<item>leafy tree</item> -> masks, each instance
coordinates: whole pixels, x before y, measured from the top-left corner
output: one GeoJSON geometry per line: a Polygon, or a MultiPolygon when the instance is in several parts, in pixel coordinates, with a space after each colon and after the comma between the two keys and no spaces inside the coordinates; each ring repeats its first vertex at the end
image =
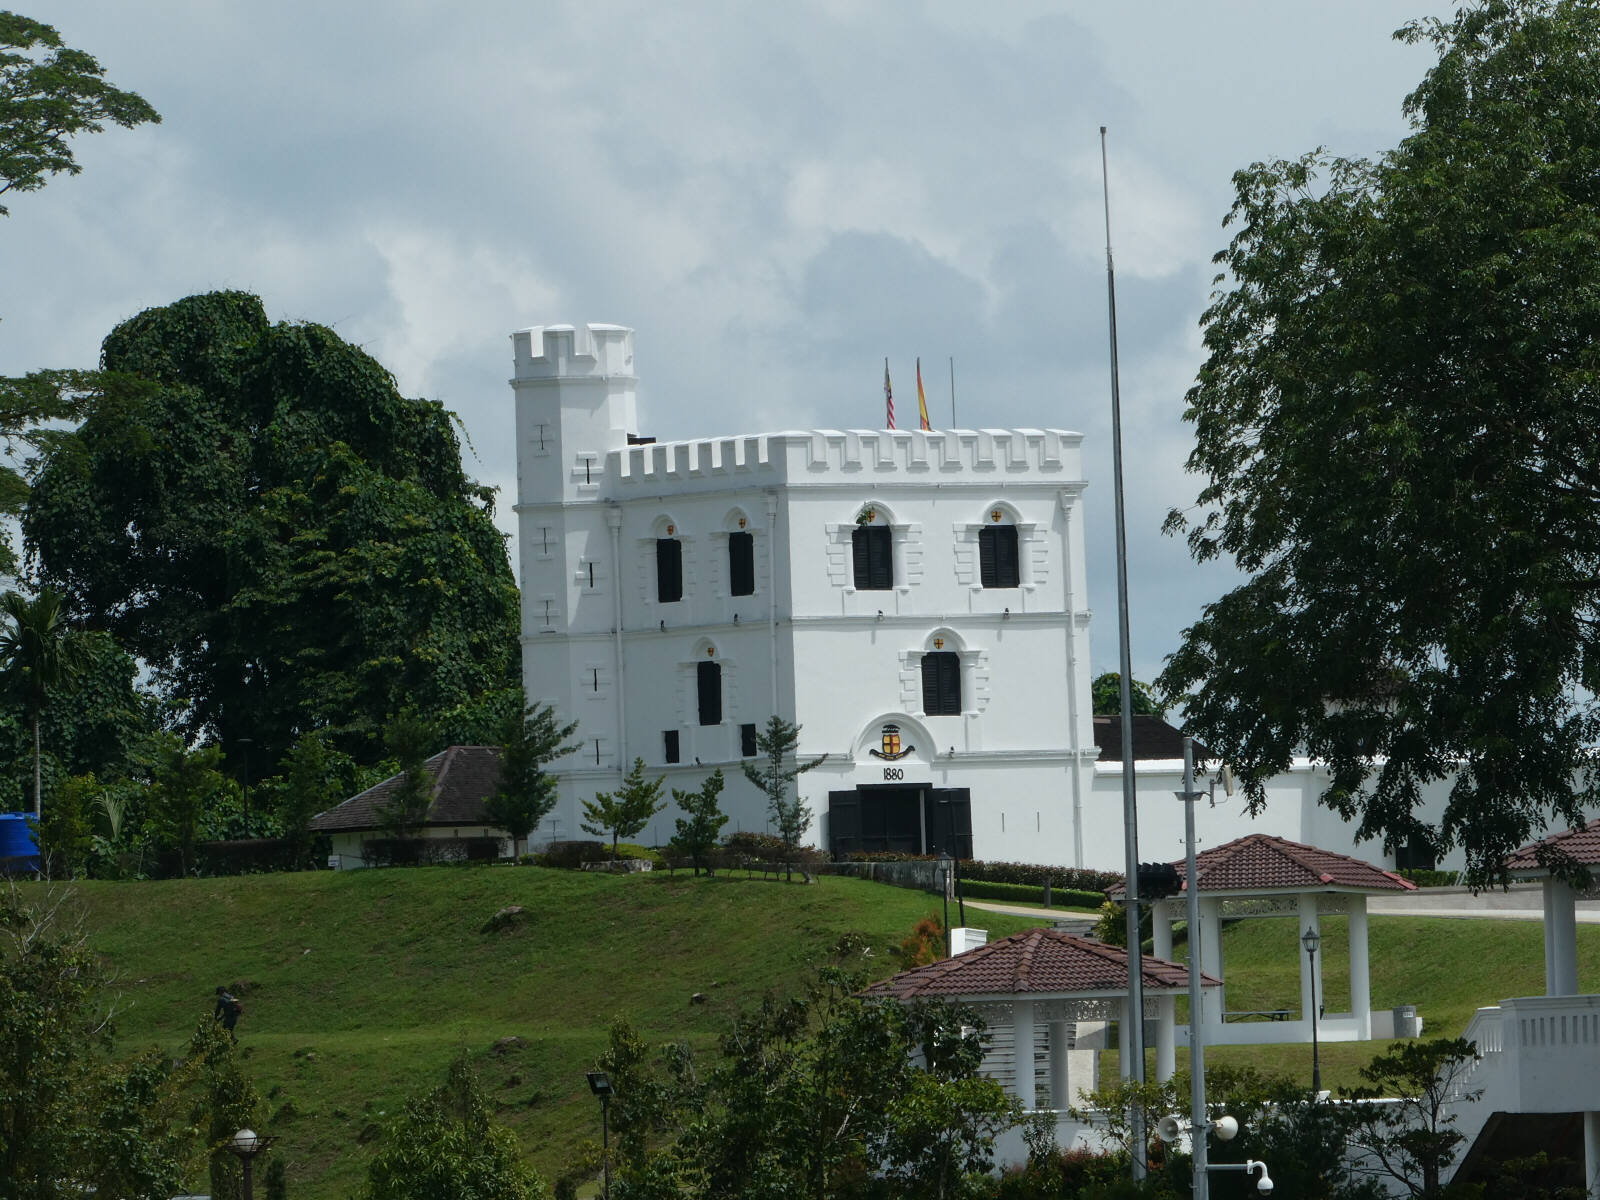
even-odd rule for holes
{"type": "Polygon", "coordinates": [[[379,1149],[369,1165],[364,1200],[437,1200],[443,1196],[474,1200],[541,1200],[550,1193],[541,1179],[523,1164],[514,1134],[492,1122],[488,1100],[463,1054],[451,1064],[445,1083],[424,1096],[406,1101],[403,1113],[387,1129],[379,1149]]]}
{"type": "Polygon", "coordinates": [[[404,712],[393,718],[384,729],[386,746],[398,764],[399,783],[386,798],[377,813],[382,830],[402,844],[415,838],[425,822],[432,803],[435,779],[426,766],[433,735],[427,724],[413,712],[404,712]]]}
{"type": "Polygon", "coordinates": [[[92,848],[94,814],[99,811],[102,786],[94,775],[79,775],[68,778],[56,792],[49,810],[37,825],[38,842],[44,859],[46,874],[53,879],[69,879],[81,874],[86,868],[92,848]]]}
{"type": "Polygon", "coordinates": [[[0,630],[0,678],[8,690],[22,701],[31,724],[33,745],[33,808],[36,821],[41,815],[41,775],[40,722],[49,695],[59,688],[69,690],[84,660],[77,639],[65,622],[62,595],[47,589],[31,600],[12,590],[0,595],[0,614],[7,623],[0,630]]]}
{"type": "MultiPolygon", "coordinates": [[[[1350,1106],[1350,1145],[1364,1153],[1357,1169],[1403,1188],[1409,1195],[1425,1200],[1442,1195],[1440,1179],[1467,1138],[1455,1127],[1456,1115],[1450,1105],[1463,1077],[1479,1057],[1473,1043],[1457,1038],[1400,1042],[1359,1070],[1366,1083],[1354,1089],[1340,1088],[1341,1097],[1358,1102],[1350,1106]],[[1385,1098],[1395,1098],[1396,1103],[1370,1103],[1385,1098]]],[[[1482,1090],[1465,1092],[1459,1099],[1476,1101],[1482,1090]]]]}
{"type": "Polygon", "coordinates": [[[175,734],[162,736],[149,789],[147,821],[159,849],[175,856],[178,873],[187,876],[193,866],[197,844],[205,838],[207,813],[234,794],[235,785],[223,775],[221,749],[211,745],[190,751],[175,734]]]}
{"type": "MultiPolygon", "coordinates": [[[[1092,684],[1093,711],[1097,715],[1116,715],[1121,713],[1120,672],[1106,672],[1095,678],[1092,684]]],[[[1131,713],[1138,715],[1164,716],[1166,709],[1147,685],[1135,679],[1130,683],[1131,713]]]]}
{"type": "MultiPolygon", "coordinates": [[[[94,373],[74,371],[42,371],[18,378],[0,378],[0,474],[0,517],[20,519],[30,495],[32,480],[42,455],[68,435],[63,428],[64,423],[76,424],[86,415],[93,388],[94,373]]],[[[10,520],[0,524],[0,572],[15,576],[20,565],[14,549],[10,520]]]]}
{"type": "Polygon", "coordinates": [[[330,749],[320,731],[312,731],[302,735],[284,758],[281,777],[276,786],[277,798],[275,813],[290,862],[297,866],[309,866],[315,840],[310,828],[311,818],[336,805],[343,798],[348,760],[330,749]]]}
{"type": "Polygon", "coordinates": [[[321,325],[270,323],[256,296],[215,292],[147,311],[117,326],[102,343],[102,370],[88,380],[87,418],[48,452],[24,514],[24,536],[44,581],[63,590],[72,607],[150,666],[165,695],[184,698],[183,728],[223,745],[233,774],[242,769],[237,737],[252,738],[251,758],[277,763],[304,730],[323,729],[332,745],[367,766],[384,757],[379,732],[388,715],[407,707],[467,723],[480,704],[496,713],[516,683],[517,599],[504,542],[492,520],[492,492],[466,477],[451,414],[436,403],[403,398],[383,366],[321,325]]]}
{"type": "Polygon", "coordinates": [[[1587,281],[1600,272],[1600,89],[1600,8],[1571,0],[1475,0],[1447,21],[1425,20],[1399,30],[1400,41],[1432,44],[1439,58],[1404,104],[1412,132],[1375,162],[1316,153],[1238,171],[1218,289],[1202,319],[1208,356],[1187,399],[1196,439],[1187,467],[1204,479],[1196,515],[1171,514],[1197,560],[1228,556],[1250,579],[1204,609],[1156,684],[1184,702],[1186,727],[1239,773],[1253,809],[1265,804],[1265,782],[1307,751],[1332,773],[1323,801],[1358,823],[1357,837],[1465,848],[1470,883],[1499,881],[1502,856],[1552,822],[1577,825],[1596,800],[1600,744],[1600,444],[1592,433],[1600,422],[1600,308],[1587,281]],[[1424,783],[1454,776],[1441,825],[1425,824],[1414,812],[1424,783]]]}
{"type": "Polygon", "coordinates": [[[566,743],[578,726],[576,722],[560,724],[552,707],[535,703],[507,722],[502,732],[501,774],[498,789],[485,803],[490,822],[511,834],[513,841],[513,858],[520,858],[522,843],[554,807],[558,797],[558,779],[544,770],[549,763],[577,749],[578,743],[566,743]]]}
{"type": "MultiPolygon", "coordinates": [[[[53,174],[81,172],[68,142],[79,133],[99,133],[108,121],[126,128],[162,120],[156,110],[135,93],[118,89],[105,80],[103,67],[88,53],[65,46],[55,28],[12,12],[0,12],[0,192],[39,190],[53,174]]],[[[9,211],[0,204],[0,216],[9,211]]]]}
{"type": "Polygon", "coordinates": [[[665,781],[663,776],[647,782],[645,778],[645,765],[642,758],[636,758],[635,763],[624,778],[622,786],[615,793],[597,793],[594,801],[583,801],[584,820],[580,826],[587,832],[600,837],[609,832],[613,842],[613,858],[617,857],[618,841],[623,837],[630,837],[644,829],[649,822],[666,804],[659,797],[665,781]]]}
{"type": "Polygon", "coordinates": [[[704,780],[700,788],[693,791],[671,790],[674,801],[686,815],[676,820],[673,847],[676,852],[690,857],[696,876],[704,866],[707,876],[714,876],[714,868],[707,856],[716,845],[729,818],[720,808],[720,795],[725,786],[725,779],[719,767],[704,780]]]}
{"type": "MultiPolygon", "coordinates": [[[[196,1098],[194,1114],[197,1123],[205,1122],[209,1164],[210,1196],[215,1200],[237,1200],[242,1194],[242,1163],[228,1145],[240,1129],[260,1130],[266,1117],[264,1104],[243,1066],[242,1058],[234,1039],[217,1020],[202,1020],[189,1048],[197,1069],[200,1094],[196,1098]]],[[[259,1157],[254,1167],[261,1170],[267,1164],[259,1157]]]]}
{"type": "MultiPolygon", "coordinates": [[[[756,735],[757,753],[765,757],[765,763],[759,766],[748,760],[741,762],[741,768],[747,779],[767,796],[769,816],[784,844],[791,865],[798,844],[810,826],[812,815],[793,785],[799,775],[816,768],[826,760],[826,754],[803,763],[793,758],[802,727],[775,714],[756,735]]],[[[786,879],[792,879],[792,866],[786,873],[786,879]]]]}

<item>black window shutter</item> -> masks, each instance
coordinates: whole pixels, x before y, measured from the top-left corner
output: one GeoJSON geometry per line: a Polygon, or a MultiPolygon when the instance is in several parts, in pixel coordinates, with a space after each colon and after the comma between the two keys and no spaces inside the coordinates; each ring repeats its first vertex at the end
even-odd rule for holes
{"type": "Polygon", "coordinates": [[[855,587],[859,590],[890,590],[893,585],[892,531],[886,526],[858,527],[852,533],[853,573],[855,587]]]}
{"type": "Polygon", "coordinates": [[[747,532],[737,532],[729,535],[728,543],[730,591],[733,596],[745,596],[754,594],[754,569],[753,536],[747,532]]]}
{"type": "Polygon", "coordinates": [[[658,601],[664,603],[679,602],[683,593],[682,553],[681,542],[674,538],[657,539],[656,547],[658,584],[658,601]]]}
{"type": "Polygon", "coordinates": [[[1017,531],[1014,525],[989,525],[979,529],[980,581],[982,588],[1014,588],[1019,586],[1019,561],[1017,531]]]}
{"type": "Polygon", "coordinates": [[[837,859],[861,849],[862,832],[859,794],[855,790],[845,791],[829,791],[828,831],[830,846],[833,856],[837,859]]]}
{"type": "Polygon", "coordinates": [[[961,711],[960,666],[959,656],[951,651],[926,653],[922,658],[923,711],[929,715],[959,715],[961,711]]]}
{"type": "Polygon", "coordinates": [[[721,724],[722,719],[721,667],[718,662],[702,662],[697,664],[698,706],[699,724],[704,726],[721,724]]]}
{"type": "Polygon", "coordinates": [[[741,757],[755,757],[758,752],[756,737],[757,733],[756,725],[752,723],[741,724],[741,757]]]}
{"type": "Polygon", "coordinates": [[[1015,526],[996,527],[996,567],[997,581],[994,586],[1002,588],[1015,588],[1019,586],[1019,559],[1018,534],[1015,526]]]}
{"type": "Polygon", "coordinates": [[[679,730],[669,730],[663,732],[664,752],[664,759],[666,763],[678,763],[680,759],[679,730]]]}

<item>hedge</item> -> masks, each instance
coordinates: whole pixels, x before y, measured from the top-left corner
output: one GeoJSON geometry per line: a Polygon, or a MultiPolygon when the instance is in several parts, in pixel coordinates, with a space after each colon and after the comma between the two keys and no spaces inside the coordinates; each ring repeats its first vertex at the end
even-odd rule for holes
{"type": "MultiPolygon", "coordinates": [[[[970,880],[963,875],[958,886],[963,898],[1002,900],[1033,904],[1043,904],[1043,887],[982,880],[970,880]]],[[[1050,902],[1054,905],[1089,908],[1097,908],[1106,898],[1100,893],[1077,889],[1053,888],[1050,902]]]]}
{"type": "MultiPolygon", "coordinates": [[[[1094,894],[1090,905],[1097,905],[1103,900],[1106,889],[1123,883],[1123,876],[1120,872],[1058,867],[1037,864],[962,860],[958,867],[962,879],[1000,884],[1024,885],[1040,891],[1047,878],[1055,892],[1075,891],[1094,894]]],[[[899,852],[859,852],[848,855],[848,861],[933,861],[936,855],[918,855],[899,852]]]]}

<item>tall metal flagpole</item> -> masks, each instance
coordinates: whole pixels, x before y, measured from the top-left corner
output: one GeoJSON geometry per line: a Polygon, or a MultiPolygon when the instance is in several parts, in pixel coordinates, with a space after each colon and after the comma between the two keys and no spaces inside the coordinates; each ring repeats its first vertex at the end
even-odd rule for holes
{"type": "Polygon", "coordinates": [[[953,355],[949,359],[951,401],[952,423],[952,428],[956,428],[955,386],[955,379],[953,365],[953,355]]]}
{"type": "MultiPolygon", "coordinates": [[[[1136,791],[1132,725],[1131,668],[1117,330],[1114,274],[1109,215],[1109,193],[1105,126],[1101,126],[1102,169],[1105,218],[1108,297],[1118,612],[1123,803],[1125,832],[1125,885],[1128,959],[1128,999],[1127,1044],[1120,1049],[1125,1063],[1123,1074],[1139,1084],[1145,1082],[1145,1076],[1136,791]]],[[[1144,1152],[1145,1134],[1142,1110],[1135,1104],[1131,1114],[1132,1169],[1135,1180],[1145,1175],[1144,1152]]]]}

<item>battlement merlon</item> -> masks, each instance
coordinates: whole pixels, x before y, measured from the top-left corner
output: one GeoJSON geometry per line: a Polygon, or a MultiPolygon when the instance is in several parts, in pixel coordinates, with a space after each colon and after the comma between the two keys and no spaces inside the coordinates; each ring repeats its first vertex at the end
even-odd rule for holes
{"type": "Polygon", "coordinates": [[[529,327],[512,333],[514,364],[513,386],[522,381],[551,381],[584,378],[594,379],[635,378],[633,362],[633,329],[619,325],[592,323],[580,325],[562,324],[529,327]]]}
{"type": "Polygon", "coordinates": [[[1058,483],[1082,483],[1081,434],[1060,429],[957,429],[929,431],[855,430],[813,430],[658,443],[613,450],[605,456],[605,476],[626,486],[763,474],[802,487],[812,477],[821,482],[831,477],[899,478],[909,484],[965,472],[1016,478],[1029,476],[1058,483]]]}

